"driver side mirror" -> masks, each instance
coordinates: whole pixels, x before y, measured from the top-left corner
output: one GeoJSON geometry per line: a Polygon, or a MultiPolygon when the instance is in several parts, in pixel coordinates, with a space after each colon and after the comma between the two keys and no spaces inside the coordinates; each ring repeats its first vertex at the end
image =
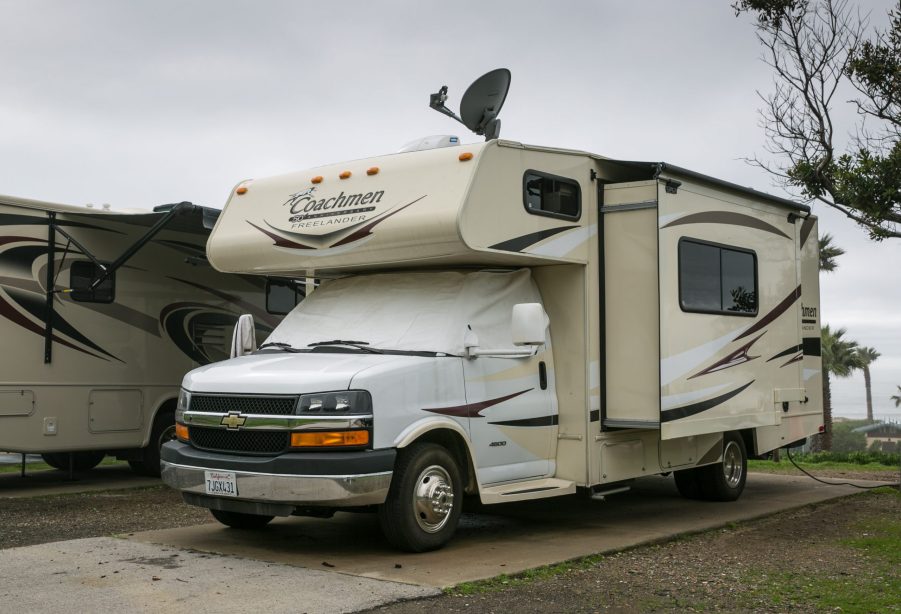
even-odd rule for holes
{"type": "Polygon", "coordinates": [[[543,345],[546,341],[546,333],[549,323],[549,319],[541,303],[525,303],[514,305],[512,312],[512,321],[511,328],[513,344],[517,346],[527,345],[532,346],[543,345]]]}
{"type": "Polygon", "coordinates": [[[255,328],[253,316],[250,314],[243,314],[239,318],[234,328],[230,353],[230,358],[233,358],[254,352],[257,346],[255,336],[255,328]]]}

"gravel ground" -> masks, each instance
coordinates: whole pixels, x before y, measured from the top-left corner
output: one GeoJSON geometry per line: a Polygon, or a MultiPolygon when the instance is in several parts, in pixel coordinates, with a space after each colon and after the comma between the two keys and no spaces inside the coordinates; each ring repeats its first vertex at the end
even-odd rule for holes
{"type": "MultiPolygon", "coordinates": [[[[901,518],[901,498],[887,493],[845,498],[714,531],[565,566],[554,571],[536,573],[531,580],[499,579],[486,586],[465,587],[438,598],[400,603],[377,609],[372,612],[403,614],[431,611],[508,613],[511,609],[526,612],[681,612],[688,611],[785,612],[799,613],[823,611],[821,602],[798,595],[803,589],[774,596],[770,582],[788,572],[800,574],[800,581],[829,583],[829,590],[851,590],[860,585],[888,596],[887,606],[857,611],[901,612],[901,576],[897,568],[882,576],[873,574],[865,553],[842,544],[838,540],[861,534],[867,526],[901,518]]],[[[206,509],[184,505],[178,492],[161,487],[15,499],[0,499],[0,548],[199,524],[213,521],[206,509]]],[[[852,476],[836,474],[828,477],[834,480],[852,476]]],[[[853,477],[874,478],[872,474],[853,477]]]]}

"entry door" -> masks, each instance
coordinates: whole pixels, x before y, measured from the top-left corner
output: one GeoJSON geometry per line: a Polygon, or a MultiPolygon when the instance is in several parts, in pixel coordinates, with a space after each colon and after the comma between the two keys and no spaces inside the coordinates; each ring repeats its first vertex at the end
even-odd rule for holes
{"type": "Polygon", "coordinates": [[[464,373],[471,434],[476,456],[476,471],[481,484],[490,484],[546,476],[553,474],[558,424],[558,412],[553,380],[551,352],[542,350],[536,356],[521,358],[498,358],[485,356],[464,360],[464,373]]]}

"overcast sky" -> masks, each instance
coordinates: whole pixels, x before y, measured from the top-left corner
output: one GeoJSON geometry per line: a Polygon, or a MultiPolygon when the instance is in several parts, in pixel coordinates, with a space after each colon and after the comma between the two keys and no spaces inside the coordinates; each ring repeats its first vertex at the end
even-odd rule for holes
{"type": "MultiPolygon", "coordinates": [[[[624,159],[661,160],[784,196],[767,175],[742,160],[763,152],[756,91],[770,91],[772,82],[748,16],[737,18],[727,1],[542,2],[508,1],[401,2],[201,1],[84,1],[0,0],[0,92],[0,193],[74,204],[111,203],[114,208],[145,207],[184,200],[220,208],[231,188],[241,180],[395,151],[406,142],[425,135],[455,133],[472,142],[461,125],[428,109],[428,95],[447,83],[452,109],[471,80],[495,67],[509,67],[514,78],[503,114],[502,137],[527,143],[573,148],[624,159]]],[[[848,330],[848,336],[883,353],[872,366],[876,416],[901,415],[889,398],[901,380],[901,239],[874,244],[853,224],[817,204],[821,232],[829,232],[846,251],[836,272],[822,277],[823,321],[848,330]]],[[[859,417],[865,412],[863,379],[858,375],[833,384],[835,413],[859,417]]],[[[891,0],[860,2],[874,24],[884,26],[891,0]]],[[[842,104],[836,118],[849,131],[855,118],[852,107],[842,104]]]]}

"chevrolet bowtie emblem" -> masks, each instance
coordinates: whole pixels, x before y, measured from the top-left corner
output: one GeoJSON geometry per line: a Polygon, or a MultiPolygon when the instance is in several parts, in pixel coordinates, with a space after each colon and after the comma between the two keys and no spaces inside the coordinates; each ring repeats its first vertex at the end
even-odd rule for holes
{"type": "Polygon", "coordinates": [[[222,418],[220,424],[232,430],[237,430],[239,427],[244,425],[247,419],[238,412],[230,412],[222,418]]]}

